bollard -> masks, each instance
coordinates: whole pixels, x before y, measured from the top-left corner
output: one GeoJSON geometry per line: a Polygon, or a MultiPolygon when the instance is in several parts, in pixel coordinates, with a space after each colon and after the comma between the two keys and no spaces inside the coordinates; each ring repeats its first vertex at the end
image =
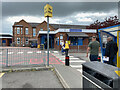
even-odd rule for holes
{"type": "Polygon", "coordinates": [[[65,65],[68,66],[69,66],[69,56],[66,56],[65,59],[65,65]]]}
{"type": "Polygon", "coordinates": [[[101,57],[99,55],[98,58],[97,58],[100,63],[101,61],[101,57]]]}

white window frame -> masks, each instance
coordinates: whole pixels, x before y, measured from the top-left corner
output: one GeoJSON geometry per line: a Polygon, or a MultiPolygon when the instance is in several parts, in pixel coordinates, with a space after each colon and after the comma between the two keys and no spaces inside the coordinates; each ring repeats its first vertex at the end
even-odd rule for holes
{"type": "Polygon", "coordinates": [[[25,29],[25,34],[28,35],[28,32],[29,30],[27,26],[25,29]]]}
{"type": "Polygon", "coordinates": [[[35,38],[36,34],[36,28],[33,28],[33,35],[35,38]],[[35,31],[34,32],[34,30],[35,30],[35,31]]]}
{"type": "Polygon", "coordinates": [[[43,31],[43,28],[41,28],[40,31],[43,31]]]}
{"type": "Polygon", "coordinates": [[[17,34],[20,34],[20,27],[17,27],[17,34]]]}
{"type": "Polygon", "coordinates": [[[26,38],[25,41],[26,44],[28,44],[28,38],[26,38]]]}
{"type": "Polygon", "coordinates": [[[17,38],[17,44],[20,44],[20,38],[17,38]]]}

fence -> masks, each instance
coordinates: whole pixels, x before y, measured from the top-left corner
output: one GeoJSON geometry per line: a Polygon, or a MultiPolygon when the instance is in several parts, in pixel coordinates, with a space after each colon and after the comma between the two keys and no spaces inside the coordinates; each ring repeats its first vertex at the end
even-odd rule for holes
{"type": "Polygon", "coordinates": [[[47,61],[47,53],[44,52],[39,49],[35,48],[9,48],[5,49],[0,49],[0,55],[1,59],[0,61],[0,65],[2,65],[2,67],[11,66],[20,66],[18,65],[22,66],[20,65],[26,65],[24,66],[29,65],[46,65],[47,61]]]}
{"type": "Polygon", "coordinates": [[[80,53],[86,52],[88,45],[81,45],[83,46],[77,45],[79,46],[70,46],[69,53],[79,53],[82,52],[80,53]]]}

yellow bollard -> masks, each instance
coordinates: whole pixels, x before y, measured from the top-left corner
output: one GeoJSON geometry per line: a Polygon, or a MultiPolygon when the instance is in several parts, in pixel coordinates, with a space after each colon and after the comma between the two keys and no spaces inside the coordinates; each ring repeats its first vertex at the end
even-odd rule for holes
{"type": "Polygon", "coordinates": [[[40,45],[38,45],[37,48],[40,48],[40,45]]]}

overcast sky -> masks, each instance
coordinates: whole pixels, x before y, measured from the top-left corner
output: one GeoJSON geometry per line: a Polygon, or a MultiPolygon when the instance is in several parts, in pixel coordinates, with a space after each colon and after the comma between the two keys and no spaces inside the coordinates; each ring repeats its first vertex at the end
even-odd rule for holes
{"type": "MultiPolygon", "coordinates": [[[[50,5],[53,6],[53,16],[54,17],[50,18],[50,23],[65,24],[83,25],[88,25],[92,23],[96,20],[102,21],[107,17],[118,15],[118,3],[116,2],[50,2],[50,5]]],[[[46,22],[46,18],[44,18],[44,7],[46,4],[46,2],[2,2],[2,32],[5,33],[12,33],[12,24],[13,26],[14,22],[18,22],[22,19],[26,20],[28,22],[35,22],[40,23],[44,21],[45,20],[46,22]]]]}

